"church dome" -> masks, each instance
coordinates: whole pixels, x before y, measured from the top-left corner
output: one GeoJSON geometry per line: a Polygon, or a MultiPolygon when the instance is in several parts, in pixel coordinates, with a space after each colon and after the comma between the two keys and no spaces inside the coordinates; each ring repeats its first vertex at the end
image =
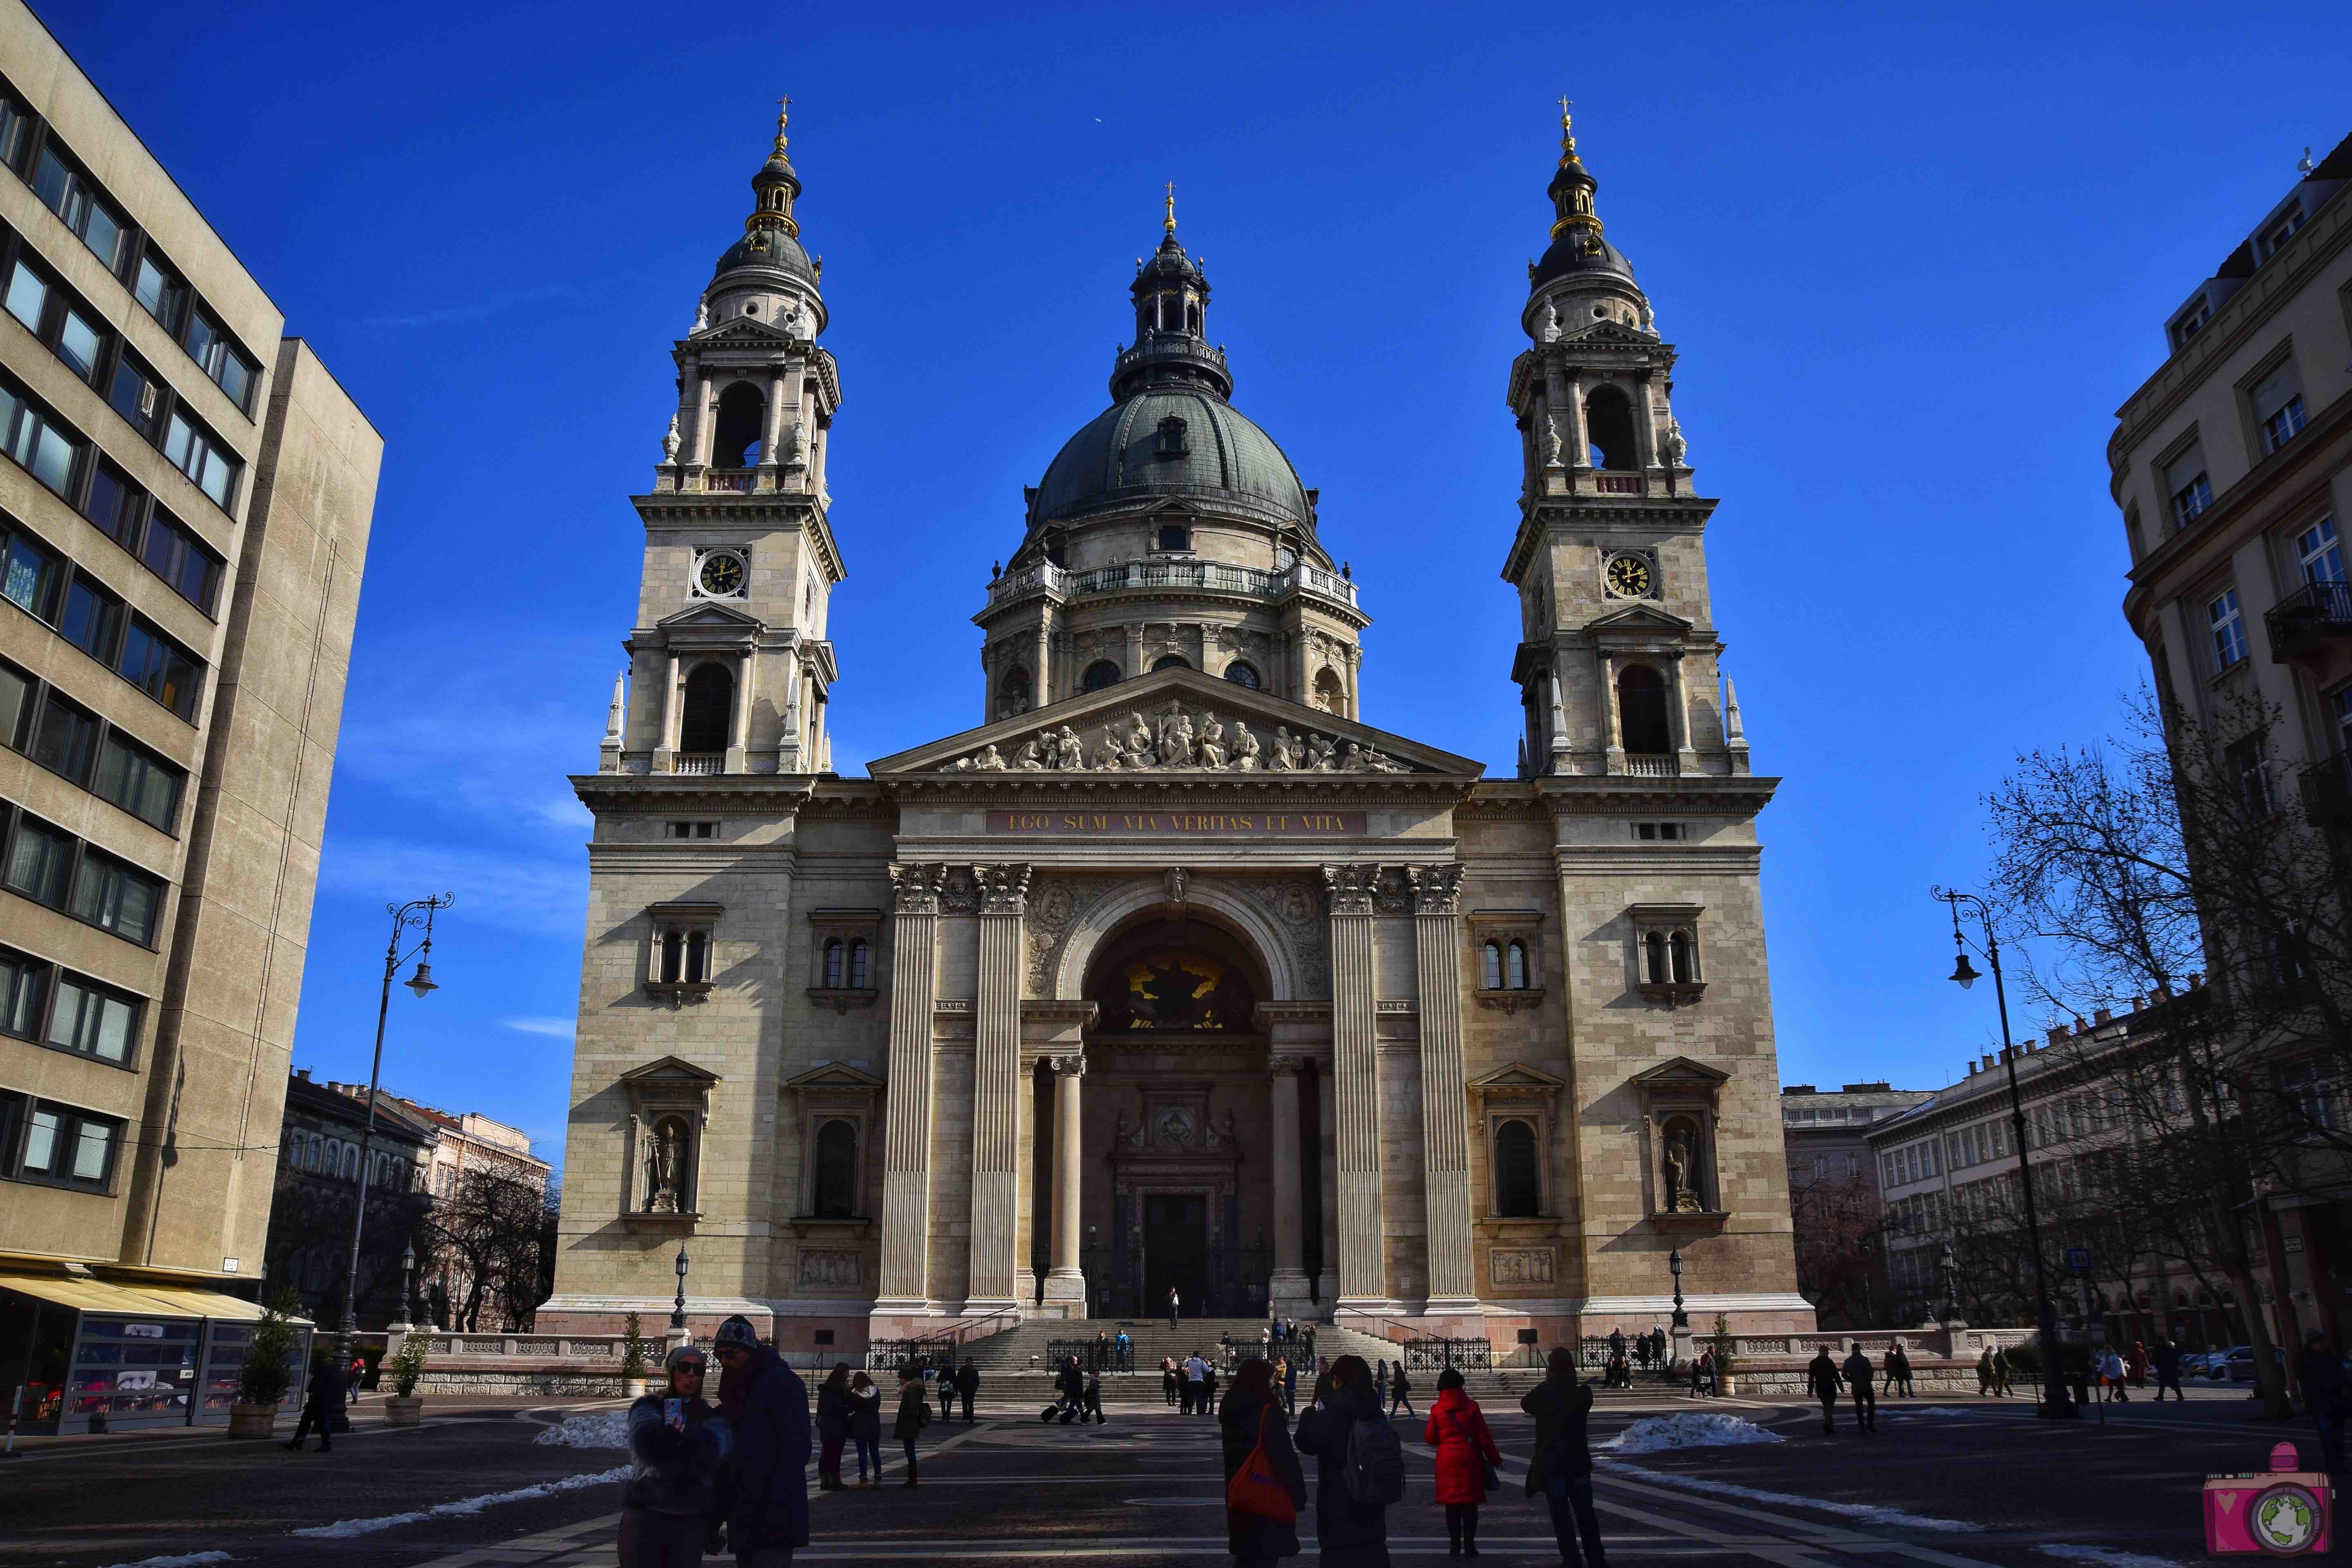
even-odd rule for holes
{"type": "Polygon", "coordinates": [[[1538,262],[1530,280],[1532,287],[1538,289],[1550,281],[1579,275],[1599,274],[1614,275],[1632,284],[1633,280],[1633,268],[1622,252],[1597,234],[1568,233],[1553,243],[1538,262]]]}
{"type": "Polygon", "coordinates": [[[1182,497],[1239,504],[1244,510],[1276,513],[1282,521],[1310,527],[1311,510],[1304,488],[1285,452],[1260,427],[1208,390],[1181,384],[1144,387],[1108,407],[1073,436],[1051,462],[1038,489],[1032,515],[1036,523],[1067,519],[1103,508],[1152,497],[1182,497]]]}
{"type": "Polygon", "coordinates": [[[755,268],[783,272],[814,284],[815,275],[808,255],[796,237],[777,228],[756,228],[746,234],[720,256],[714,270],[714,278],[740,268],[755,268]]]}

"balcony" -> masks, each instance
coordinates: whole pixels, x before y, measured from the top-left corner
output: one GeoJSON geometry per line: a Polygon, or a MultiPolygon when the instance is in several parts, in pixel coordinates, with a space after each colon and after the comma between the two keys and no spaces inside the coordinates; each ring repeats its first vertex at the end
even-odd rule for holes
{"type": "Polygon", "coordinates": [[[718,775],[724,772],[725,753],[699,753],[679,752],[673,759],[673,773],[681,775],[718,775]]]}
{"type": "Polygon", "coordinates": [[[1675,777],[1679,775],[1678,757],[1672,753],[1627,753],[1624,758],[1626,775],[1637,777],[1675,777]]]}
{"type": "Polygon", "coordinates": [[[2314,658],[2329,639],[2352,637],[2352,583],[2323,580],[2307,584],[2283,599],[2264,615],[2274,663],[2289,663],[2314,658]]]}
{"type": "Polygon", "coordinates": [[[1299,592],[1313,593],[1352,607],[1357,605],[1357,586],[1352,580],[1300,562],[1281,572],[1267,572],[1212,562],[1176,560],[1135,560],[1122,564],[1076,573],[1045,563],[1002,575],[989,587],[991,609],[1043,592],[1066,599],[1127,590],[1194,589],[1275,600],[1299,592]]]}
{"type": "Polygon", "coordinates": [[[2352,753],[2341,753],[2320,761],[2305,769],[2300,776],[2300,787],[2305,812],[2315,825],[2339,829],[2352,829],[2352,753]]]}

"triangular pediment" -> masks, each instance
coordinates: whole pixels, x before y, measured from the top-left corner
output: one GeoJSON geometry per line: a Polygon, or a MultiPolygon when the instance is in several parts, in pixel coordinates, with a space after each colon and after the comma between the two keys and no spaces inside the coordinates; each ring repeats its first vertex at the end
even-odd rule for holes
{"type": "Polygon", "coordinates": [[[1171,668],[1154,672],[877,760],[868,766],[874,778],[940,773],[979,779],[1012,775],[1033,783],[1081,773],[1095,780],[1125,776],[1349,774],[1366,780],[1403,775],[1476,777],[1485,764],[1194,670],[1171,668]]]}
{"type": "Polygon", "coordinates": [[[1587,624],[1585,630],[1590,635],[1681,636],[1690,631],[1694,623],[1652,605],[1637,604],[1600,617],[1587,624]]]}
{"type": "Polygon", "coordinates": [[[1563,333],[1559,341],[1584,343],[1608,343],[1641,347],[1655,347],[1658,341],[1655,337],[1643,333],[1614,320],[1602,320],[1580,330],[1563,333]]]}
{"type": "Polygon", "coordinates": [[[757,617],[732,605],[714,601],[700,601],[659,620],[656,626],[666,630],[696,629],[758,630],[761,624],[757,617]]]}
{"type": "Polygon", "coordinates": [[[1565,1080],[1525,1063],[1515,1061],[1468,1081],[1466,1087],[1473,1089],[1558,1089],[1565,1087],[1565,1080]]]}
{"type": "Polygon", "coordinates": [[[790,342],[790,335],[781,329],[757,317],[737,316],[690,339],[698,348],[756,344],[762,347],[779,347],[790,342]]]}
{"type": "Polygon", "coordinates": [[[1725,1071],[1685,1057],[1677,1056],[1633,1076],[1631,1082],[1654,1091],[1661,1089],[1710,1090],[1729,1079],[1730,1075],[1725,1071]]]}
{"type": "Polygon", "coordinates": [[[883,1079],[841,1062],[825,1062],[784,1081],[783,1089],[798,1090],[821,1089],[880,1089],[886,1085],[883,1079]]]}
{"type": "Polygon", "coordinates": [[[620,1082],[642,1086],[654,1083],[684,1084],[705,1086],[719,1081],[719,1075],[675,1056],[666,1056],[620,1075],[620,1082]]]}

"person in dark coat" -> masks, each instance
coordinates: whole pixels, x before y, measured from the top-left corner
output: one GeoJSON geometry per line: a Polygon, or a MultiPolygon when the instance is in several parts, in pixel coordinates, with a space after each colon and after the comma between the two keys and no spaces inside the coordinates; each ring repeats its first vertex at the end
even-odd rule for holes
{"type": "Polygon", "coordinates": [[[1900,1344],[1890,1345],[1884,1355],[1881,1362],[1882,1377],[1880,1389],[1891,1397],[1896,1396],[1907,1373],[1907,1365],[1903,1357],[1900,1344]]]}
{"type": "Polygon", "coordinates": [[[849,1433],[856,1450],[860,1470],[859,1488],[880,1484],[881,1469],[879,1443],[881,1391],[867,1373],[862,1370],[854,1374],[849,1389],[850,1407],[849,1433]]]}
{"type": "Polygon", "coordinates": [[[1297,1425],[1296,1442],[1298,1452],[1317,1456],[1316,1530],[1322,1568],[1389,1568],[1385,1506],[1359,1504],[1348,1490],[1341,1476],[1348,1465],[1350,1430],[1358,1423],[1385,1420],[1369,1368],[1360,1356],[1340,1355],[1331,1363],[1329,1393],[1320,1406],[1302,1414],[1297,1425]]]}
{"type": "Polygon", "coordinates": [[[1875,1432],[1875,1404],[1873,1384],[1874,1368],[1857,1340],[1843,1365],[1843,1376],[1853,1398],[1858,1429],[1864,1433],[1875,1432]]]}
{"type": "Polygon", "coordinates": [[[1084,1411],[1084,1377],[1077,1356],[1070,1355],[1066,1358],[1056,1376],[1055,1384],[1061,1421],[1067,1424],[1084,1411]]]}
{"type": "Polygon", "coordinates": [[[1577,1563],[1580,1541],[1583,1568],[1605,1568],[1606,1559],[1591,1491],[1592,1465],[1586,1423],[1594,1402],[1591,1389],[1578,1379],[1573,1352],[1558,1345],[1548,1354],[1546,1380],[1523,1396],[1520,1408],[1536,1419],[1534,1448],[1526,1479],[1525,1494],[1544,1495],[1563,1565],[1577,1563]]]}
{"type": "Polygon", "coordinates": [[[2150,1363],[2157,1381],[2156,1400],[2160,1403],[2165,1389],[2169,1387],[2175,1394],[2177,1402],[2186,1402],[2180,1386],[2181,1349],[2168,1337],[2160,1339],[2150,1353],[2150,1363]]]}
{"type": "Polygon", "coordinates": [[[720,1403],[732,1428],[735,1447],[725,1477],[728,1542],[740,1568],[787,1568],[794,1550],[809,1541],[805,1472],[812,1449],[809,1397],[803,1382],[772,1349],[761,1343],[751,1321],[739,1314],[725,1320],[715,1337],[712,1353],[724,1368],[720,1403]]]}
{"type": "Polygon", "coordinates": [[[1083,1384],[1079,1418],[1082,1425],[1090,1414],[1097,1425],[1108,1424],[1102,1403],[1101,1373],[1098,1368],[1086,1372],[1083,1384]]]}
{"type": "Polygon", "coordinates": [[[717,1507],[717,1481],[732,1445],[729,1426],[701,1397],[706,1371],[704,1353],[689,1344],[672,1349],[667,1360],[667,1384],[662,1393],[643,1394],[628,1407],[625,1422],[634,1470],[624,1489],[617,1543],[617,1568],[698,1568],[717,1507]]]}
{"type": "Polygon", "coordinates": [[[1395,1367],[1391,1383],[1389,1414],[1392,1416],[1401,1406],[1407,1415],[1418,1419],[1420,1415],[1412,1406],[1409,1398],[1412,1385],[1401,1359],[1395,1367]]]}
{"type": "Polygon", "coordinates": [[[1821,1403],[1824,1425],[1824,1435],[1834,1435],[1833,1416],[1838,1397],[1843,1386],[1839,1373],[1826,1348],[1822,1345],[1806,1369],[1809,1390],[1821,1403]]]}
{"type": "Polygon", "coordinates": [[[1166,1301],[1168,1323],[1171,1330],[1174,1330],[1179,1326],[1180,1313],[1180,1296],[1177,1289],[1172,1285],[1169,1290],[1166,1301]]]}
{"type": "Polygon", "coordinates": [[[2347,1399],[2347,1382],[2344,1364],[2321,1331],[2311,1331],[2296,1358],[2295,1372],[2308,1414],[2315,1422],[2323,1452],[2323,1468],[2331,1475],[2343,1475],[2346,1466],[2345,1418],[2352,1405],[2347,1399]]]}
{"type": "Polygon", "coordinates": [[[904,1485],[910,1488],[918,1485],[917,1445],[920,1431],[929,1421],[929,1409],[919,1371],[911,1366],[901,1371],[900,1402],[892,1435],[902,1443],[907,1463],[907,1474],[904,1485]]]}
{"type": "Polygon", "coordinates": [[[975,1402],[981,1381],[981,1373],[972,1358],[967,1356],[963,1365],[955,1374],[955,1386],[961,1405],[964,1422],[968,1425],[973,1424],[975,1402]]]}
{"type": "Polygon", "coordinates": [[[820,1446],[818,1465],[820,1489],[842,1489],[843,1484],[840,1475],[842,1448],[848,1436],[851,1410],[849,1394],[850,1370],[846,1363],[837,1363],[816,1394],[816,1428],[820,1446]]]}
{"type": "Polygon", "coordinates": [[[1460,1370],[1449,1367],[1439,1373],[1439,1392],[1424,1427],[1424,1440],[1434,1447],[1434,1490],[1437,1501],[1444,1507],[1451,1556],[1477,1557],[1476,1541],[1479,1508],[1486,1500],[1486,1477],[1490,1467],[1499,1467],[1502,1458],[1477,1403],[1466,1394],[1465,1381],[1460,1370]]]}
{"type": "Polygon", "coordinates": [[[345,1416],[347,1380],[336,1358],[331,1355],[319,1363],[307,1388],[294,1436],[283,1447],[299,1452],[309,1432],[315,1423],[320,1432],[321,1453],[331,1451],[334,1427],[345,1416]]]}
{"type": "Polygon", "coordinates": [[[940,1404],[940,1420],[943,1424],[952,1419],[952,1407],[957,1390],[956,1370],[950,1361],[945,1361],[935,1370],[933,1387],[940,1404]]]}
{"type": "MultiPolygon", "coordinates": [[[[1262,1439],[1276,1477],[1287,1488],[1294,1507],[1303,1509],[1308,1500],[1305,1479],[1280,1404],[1273,1396],[1270,1363],[1246,1363],[1236,1374],[1219,1412],[1224,1474],[1227,1485],[1262,1439]]],[[[1301,1549],[1295,1524],[1261,1515],[1227,1509],[1228,1545],[1236,1568],[1265,1568],[1282,1558],[1297,1554],[1301,1549]]]]}

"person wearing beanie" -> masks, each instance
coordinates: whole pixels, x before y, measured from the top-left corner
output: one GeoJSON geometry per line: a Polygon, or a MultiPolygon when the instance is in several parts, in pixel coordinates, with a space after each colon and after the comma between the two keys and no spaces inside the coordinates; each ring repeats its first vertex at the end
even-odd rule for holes
{"type": "Polygon", "coordinates": [[[617,1568],[697,1568],[716,1514],[716,1479],[731,1447],[729,1426],[702,1397],[707,1363],[702,1352],[689,1344],[672,1349],[667,1360],[667,1384],[662,1393],[642,1395],[628,1408],[625,1424],[634,1469],[625,1488],[618,1538],[617,1568]]]}
{"type": "Polygon", "coordinates": [[[732,1426],[733,1451],[727,1471],[727,1541],[740,1568],[788,1568],[796,1547],[808,1543],[809,1532],[805,1473],[812,1449],[808,1394],[801,1378],[761,1342],[750,1320],[737,1314],[724,1321],[714,1338],[712,1355],[722,1366],[720,1409],[732,1426]]]}

